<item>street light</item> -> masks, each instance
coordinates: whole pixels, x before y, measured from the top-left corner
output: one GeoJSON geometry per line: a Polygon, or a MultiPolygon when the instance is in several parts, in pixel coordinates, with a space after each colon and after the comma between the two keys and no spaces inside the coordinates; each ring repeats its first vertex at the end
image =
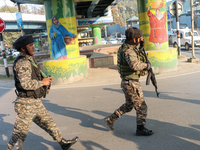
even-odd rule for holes
{"type": "Polygon", "coordinates": [[[193,5],[193,0],[190,0],[191,8],[191,29],[192,43],[192,55],[191,59],[195,59],[194,46],[194,23],[193,10],[193,6],[197,6],[199,3],[200,2],[195,2],[193,5]]]}

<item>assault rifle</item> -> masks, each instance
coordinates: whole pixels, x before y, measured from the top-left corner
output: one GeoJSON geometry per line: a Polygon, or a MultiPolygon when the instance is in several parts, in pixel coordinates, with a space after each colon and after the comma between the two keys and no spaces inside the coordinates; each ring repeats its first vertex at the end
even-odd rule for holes
{"type": "MultiPolygon", "coordinates": [[[[50,89],[51,85],[51,82],[50,85],[46,86],[45,89],[45,93],[43,97],[44,99],[46,96],[46,94],[49,94],[49,91],[46,90],[50,89]]],[[[51,75],[47,76],[50,77],[51,77],[51,75]]]]}
{"type": "MultiPolygon", "coordinates": [[[[49,86],[47,86],[47,90],[49,90],[51,86],[51,82],[49,86]]],[[[50,91],[47,91],[47,95],[49,92],[50,91]]],[[[51,77],[51,75],[47,76],[50,77],[51,77]]]]}
{"type": "MultiPolygon", "coordinates": [[[[154,85],[157,96],[158,98],[160,93],[158,93],[157,88],[157,82],[155,77],[155,73],[154,75],[153,71],[151,67],[149,71],[148,69],[148,73],[146,81],[146,85],[149,85],[150,83],[150,79],[153,85],[154,85]]],[[[144,55],[147,62],[148,63],[150,63],[147,57],[146,53],[144,49],[144,45],[141,49],[140,47],[140,50],[143,54],[144,55]]]]}

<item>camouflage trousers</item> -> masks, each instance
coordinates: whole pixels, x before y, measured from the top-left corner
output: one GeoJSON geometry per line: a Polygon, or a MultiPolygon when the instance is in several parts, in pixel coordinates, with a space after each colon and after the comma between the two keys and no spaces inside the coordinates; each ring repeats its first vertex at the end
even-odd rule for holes
{"type": "Polygon", "coordinates": [[[140,83],[140,82],[132,80],[122,80],[121,85],[121,87],[125,95],[126,102],[120,107],[115,111],[115,114],[117,114],[119,118],[121,115],[131,111],[133,108],[134,107],[136,111],[136,116],[137,125],[144,125],[146,122],[147,110],[147,106],[144,100],[142,89],[140,83]]]}
{"type": "Polygon", "coordinates": [[[49,113],[46,109],[42,103],[41,98],[36,99],[26,98],[20,98],[15,102],[15,106],[14,107],[17,114],[15,121],[13,134],[8,144],[8,150],[12,149],[12,148],[18,140],[18,139],[22,139],[20,140],[24,141],[27,135],[29,130],[32,123],[33,122],[43,129],[53,137],[53,139],[59,142],[60,142],[62,138],[62,134],[61,133],[58,129],[55,122],[49,114],[49,113]]]}

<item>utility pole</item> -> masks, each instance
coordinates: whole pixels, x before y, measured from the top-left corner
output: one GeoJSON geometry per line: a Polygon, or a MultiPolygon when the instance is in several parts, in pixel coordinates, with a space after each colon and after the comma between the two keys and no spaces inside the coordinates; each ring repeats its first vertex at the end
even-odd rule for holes
{"type": "Polygon", "coordinates": [[[107,28],[105,24],[105,39],[107,39],[107,28]]]}
{"type": "Polygon", "coordinates": [[[0,39],[2,51],[3,53],[3,57],[5,69],[7,77],[11,76],[9,75],[9,71],[7,63],[6,52],[4,46],[3,37],[1,32],[0,34],[0,39]]]}
{"type": "Polygon", "coordinates": [[[178,49],[177,47],[178,52],[178,56],[181,56],[181,51],[180,40],[180,36],[179,25],[179,21],[178,8],[178,2],[177,0],[175,5],[176,7],[176,18],[177,32],[177,43],[178,41],[177,45],[178,43],[178,49]]]}
{"type": "Polygon", "coordinates": [[[191,29],[192,43],[192,55],[191,59],[195,59],[194,46],[194,23],[193,10],[193,0],[190,0],[191,6],[191,29]]]}

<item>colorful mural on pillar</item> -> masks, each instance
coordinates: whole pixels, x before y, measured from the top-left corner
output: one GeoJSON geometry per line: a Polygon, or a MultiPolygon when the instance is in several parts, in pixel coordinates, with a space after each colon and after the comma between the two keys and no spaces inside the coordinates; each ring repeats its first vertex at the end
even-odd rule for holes
{"type": "Polygon", "coordinates": [[[159,50],[168,49],[168,44],[167,29],[168,29],[167,25],[167,21],[166,2],[163,0],[138,0],[138,4],[139,22],[140,28],[143,32],[143,35],[146,42],[145,47],[146,50],[159,50]]]}
{"type": "Polygon", "coordinates": [[[56,60],[63,60],[67,58],[72,58],[80,56],[79,52],[79,48],[77,38],[77,34],[76,19],[74,9],[74,5],[73,0],[62,0],[64,1],[56,0],[51,0],[49,1],[45,1],[46,14],[48,38],[50,50],[51,59],[56,60]]]}
{"type": "Polygon", "coordinates": [[[44,73],[53,77],[52,84],[64,84],[74,82],[80,80],[87,75],[88,71],[87,70],[87,59],[85,55],[80,55],[79,51],[79,47],[77,37],[76,17],[75,15],[74,0],[46,0],[45,5],[47,25],[48,38],[50,50],[51,58],[52,60],[47,61],[43,61],[43,67],[44,73]]]}
{"type": "Polygon", "coordinates": [[[93,44],[96,44],[101,43],[101,27],[100,29],[101,25],[93,25],[91,26],[92,30],[92,36],[94,37],[93,44]]]}

